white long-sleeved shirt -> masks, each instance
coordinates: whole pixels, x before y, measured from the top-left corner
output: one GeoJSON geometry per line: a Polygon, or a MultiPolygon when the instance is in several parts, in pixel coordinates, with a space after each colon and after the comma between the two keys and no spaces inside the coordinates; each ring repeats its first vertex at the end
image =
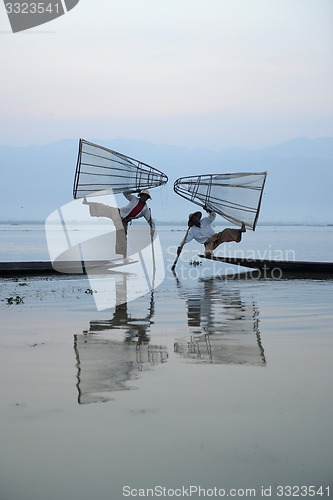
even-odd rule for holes
{"type": "Polygon", "coordinates": [[[211,212],[208,216],[201,219],[200,222],[200,227],[193,225],[189,230],[185,242],[186,243],[190,242],[193,239],[200,243],[205,243],[214,233],[211,223],[215,220],[216,216],[216,212],[211,212]]]}
{"type": "MultiPolygon", "coordinates": [[[[139,201],[139,198],[128,192],[123,192],[124,196],[129,200],[129,202],[126,206],[119,209],[120,210],[120,214],[122,219],[129,215],[131,211],[132,211],[139,201]]],[[[133,218],[135,219],[139,219],[137,218],[144,217],[150,225],[153,223],[151,215],[151,211],[149,207],[145,204],[144,208],[133,218]]]]}

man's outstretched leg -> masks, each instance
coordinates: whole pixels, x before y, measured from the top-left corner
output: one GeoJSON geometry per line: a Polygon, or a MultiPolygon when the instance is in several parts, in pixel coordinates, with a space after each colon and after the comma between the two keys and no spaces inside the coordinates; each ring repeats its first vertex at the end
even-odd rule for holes
{"type": "Polygon", "coordinates": [[[210,238],[209,238],[205,244],[205,257],[209,257],[213,255],[213,250],[215,250],[220,244],[233,241],[237,243],[241,241],[243,232],[246,232],[245,224],[243,222],[240,229],[227,228],[220,232],[215,234],[210,238]]]}

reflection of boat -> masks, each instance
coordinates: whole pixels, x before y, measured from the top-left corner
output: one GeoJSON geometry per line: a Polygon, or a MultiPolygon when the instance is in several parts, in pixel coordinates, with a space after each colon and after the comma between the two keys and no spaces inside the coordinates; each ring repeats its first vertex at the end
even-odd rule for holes
{"type": "Polygon", "coordinates": [[[238,289],[226,289],[221,280],[211,278],[202,280],[197,288],[187,290],[181,287],[181,291],[187,302],[188,318],[188,324],[190,331],[190,336],[177,338],[174,344],[174,351],[183,357],[192,361],[229,364],[242,364],[264,366],[266,361],[259,330],[259,312],[255,302],[242,300],[238,289]]]}
{"type": "Polygon", "coordinates": [[[116,298],[113,316],[108,319],[91,321],[89,329],[80,334],[74,336],[74,347],[77,364],[77,378],[78,402],[82,404],[109,401],[113,392],[132,389],[131,381],[138,379],[141,373],[155,365],[166,363],[168,356],[166,347],[158,345],[151,345],[149,331],[154,313],[154,292],[150,296],[146,314],[131,312],[126,300],[127,294],[127,274],[121,273],[115,287],[116,298]]]}

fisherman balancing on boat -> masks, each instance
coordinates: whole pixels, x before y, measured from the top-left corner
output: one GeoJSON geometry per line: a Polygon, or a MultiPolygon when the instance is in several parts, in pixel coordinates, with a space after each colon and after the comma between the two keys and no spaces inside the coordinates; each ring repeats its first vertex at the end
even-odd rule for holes
{"type": "Polygon", "coordinates": [[[213,252],[220,244],[233,241],[239,243],[242,238],[242,233],[246,231],[245,225],[243,222],[240,229],[227,228],[217,233],[215,233],[211,225],[216,217],[216,213],[206,207],[204,207],[209,216],[202,218],[202,214],[200,211],[189,214],[188,225],[188,230],[182,243],[177,250],[177,256],[179,256],[184,245],[194,239],[198,242],[204,244],[205,248],[205,256],[209,258],[213,256],[213,252]]]}
{"type": "Polygon", "coordinates": [[[153,236],[155,229],[155,225],[151,215],[151,211],[147,204],[148,199],[151,199],[150,192],[146,189],[140,191],[138,196],[133,195],[131,192],[125,192],[123,193],[125,197],[129,202],[125,207],[119,208],[110,206],[102,203],[88,202],[85,195],[82,203],[89,206],[90,215],[94,217],[106,217],[112,219],[113,222],[116,228],[116,245],[115,250],[116,254],[121,254],[125,259],[127,255],[127,236],[128,224],[134,219],[144,217],[148,223],[151,229],[151,235],[153,236]]]}

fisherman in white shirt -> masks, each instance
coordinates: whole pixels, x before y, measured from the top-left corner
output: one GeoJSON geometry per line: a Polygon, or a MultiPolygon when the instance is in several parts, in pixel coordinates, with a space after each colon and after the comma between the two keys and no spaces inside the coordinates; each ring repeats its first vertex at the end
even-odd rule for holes
{"type": "Polygon", "coordinates": [[[144,217],[148,223],[151,229],[152,238],[156,227],[151,216],[151,211],[146,203],[151,197],[148,190],[145,189],[140,191],[138,197],[129,192],[124,192],[123,194],[129,202],[125,207],[119,208],[107,205],[102,203],[90,202],[87,201],[85,196],[82,203],[89,206],[90,215],[94,217],[104,217],[112,219],[116,229],[116,253],[121,255],[125,258],[127,254],[127,236],[128,224],[134,219],[144,217]]]}
{"type": "Polygon", "coordinates": [[[240,229],[227,228],[220,232],[215,233],[211,225],[216,217],[216,213],[205,207],[204,208],[209,216],[202,218],[202,213],[198,211],[189,215],[188,224],[189,229],[186,237],[182,245],[177,248],[177,255],[179,256],[182,250],[182,246],[194,239],[198,242],[204,244],[205,248],[205,256],[210,258],[213,254],[213,251],[222,243],[234,241],[238,243],[242,240],[242,233],[246,231],[244,222],[240,229]]]}

